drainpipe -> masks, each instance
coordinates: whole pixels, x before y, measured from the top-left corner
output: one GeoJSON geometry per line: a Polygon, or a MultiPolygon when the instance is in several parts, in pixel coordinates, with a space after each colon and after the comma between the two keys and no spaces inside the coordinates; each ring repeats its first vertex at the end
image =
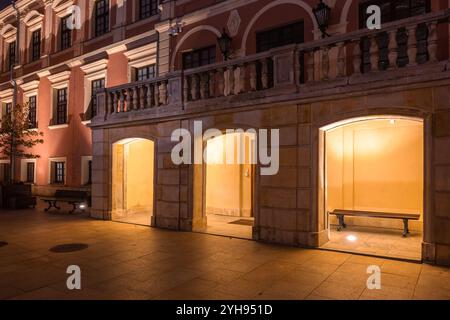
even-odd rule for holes
{"type": "MultiPolygon", "coordinates": [[[[10,67],[10,82],[13,87],[13,97],[10,118],[11,116],[11,122],[14,122],[14,111],[16,107],[18,91],[17,82],[14,78],[14,70],[15,66],[19,64],[19,57],[20,49],[19,45],[20,41],[20,13],[16,5],[16,1],[14,0],[12,2],[12,6],[16,13],[17,27],[16,32],[15,55],[14,63],[10,67]]],[[[15,156],[13,148],[15,142],[15,138],[14,133],[11,138],[11,143],[10,166],[10,177],[9,182],[11,185],[14,180],[15,168],[15,156]]]]}

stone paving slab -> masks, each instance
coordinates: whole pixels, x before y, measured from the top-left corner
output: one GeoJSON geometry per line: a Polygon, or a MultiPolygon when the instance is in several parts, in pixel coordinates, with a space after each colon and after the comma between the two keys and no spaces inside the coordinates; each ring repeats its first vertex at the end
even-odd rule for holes
{"type": "Polygon", "coordinates": [[[84,214],[75,215],[47,214],[40,208],[34,210],[0,211],[0,239],[10,244],[0,248],[0,299],[215,299],[233,300],[246,299],[306,299],[311,300],[334,299],[446,299],[450,299],[450,268],[404,262],[328,251],[296,248],[265,244],[252,241],[196,233],[176,232],[112,222],[92,220],[84,214]],[[66,284],[68,265],[79,265],[82,273],[82,290],[68,291],[66,284]],[[366,285],[368,276],[366,268],[372,264],[381,267],[382,290],[369,290],[366,285]],[[87,249],[71,253],[55,253],[48,251],[52,246],[65,243],[85,243],[89,245],[87,249]]]}

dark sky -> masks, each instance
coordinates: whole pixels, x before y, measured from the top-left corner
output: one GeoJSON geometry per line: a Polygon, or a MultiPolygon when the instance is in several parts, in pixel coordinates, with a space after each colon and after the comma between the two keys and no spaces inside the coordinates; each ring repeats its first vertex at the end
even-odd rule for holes
{"type": "Polygon", "coordinates": [[[3,9],[11,3],[11,0],[0,0],[0,10],[2,10],[3,9]]]}

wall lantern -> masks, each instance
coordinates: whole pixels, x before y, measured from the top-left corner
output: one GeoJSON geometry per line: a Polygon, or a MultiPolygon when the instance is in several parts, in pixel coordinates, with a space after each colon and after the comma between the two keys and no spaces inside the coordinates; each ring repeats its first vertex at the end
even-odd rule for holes
{"type": "Polygon", "coordinates": [[[329,25],[329,20],[331,12],[331,8],[325,3],[321,0],[320,1],[320,2],[317,7],[318,8],[313,9],[313,12],[317,22],[320,30],[322,33],[322,38],[324,38],[329,35],[326,31],[329,25]]]}
{"type": "Polygon", "coordinates": [[[223,56],[223,58],[226,62],[229,58],[229,55],[231,50],[231,46],[232,38],[229,36],[224,28],[221,36],[217,39],[220,50],[223,56]]]}

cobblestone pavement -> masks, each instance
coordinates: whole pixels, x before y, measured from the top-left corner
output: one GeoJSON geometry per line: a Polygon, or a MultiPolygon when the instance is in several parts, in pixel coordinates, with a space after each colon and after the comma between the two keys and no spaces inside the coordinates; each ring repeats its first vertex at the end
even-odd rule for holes
{"type": "Polygon", "coordinates": [[[0,247],[0,299],[263,299],[450,299],[450,269],[446,268],[332,252],[270,245],[251,241],[196,233],[176,232],[112,222],[92,220],[81,214],[70,216],[64,213],[45,214],[40,208],[35,210],[13,211],[0,211],[0,241],[7,241],[8,245],[0,247]],[[68,291],[66,284],[66,270],[69,265],[77,265],[81,267],[82,290],[68,291]],[[369,265],[377,265],[381,267],[382,290],[368,290],[366,284],[368,276],[366,271],[369,265]],[[55,253],[48,251],[52,246],[66,243],[84,243],[90,245],[86,250],[70,253],[55,253]]]}

